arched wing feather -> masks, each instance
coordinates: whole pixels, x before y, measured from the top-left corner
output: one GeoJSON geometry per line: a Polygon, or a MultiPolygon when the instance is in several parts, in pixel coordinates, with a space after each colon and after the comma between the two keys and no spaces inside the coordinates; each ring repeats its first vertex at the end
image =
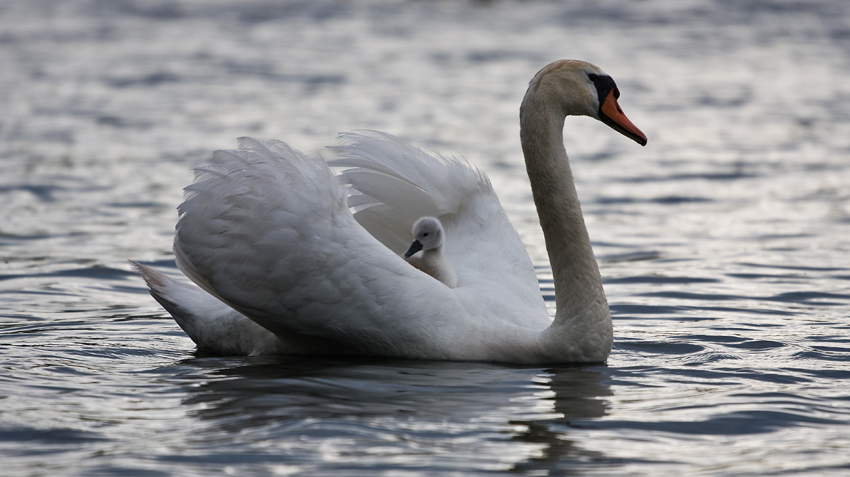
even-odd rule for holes
{"type": "Polygon", "coordinates": [[[545,310],[532,263],[518,234],[506,215],[486,175],[466,162],[453,157],[429,154],[396,137],[375,130],[341,134],[338,138],[339,145],[332,148],[339,158],[328,162],[332,166],[344,168],[339,178],[350,187],[349,205],[354,211],[354,218],[374,236],[397,254],[403,253],[412,242],[411,227],[422,216],[438,217],[446,231],[446,242],[443,253],[458,273],[458,287],[482,287],[492,294],[494,288],[504,288],[505,294],[533,307],[545,310]]]}
{"type": "Polygon", "coordinates": [[[447,323],[447,317],[463,309],[451,290],[410,266],[357,225],[347,206],[344,188],[320,157],[309,157],[279,142],[264,143],[248,138],[240,138],[238,150],[216,152],[213,164],[197,170],[195,182],[187,188],[185,200],[180,207],[174,247],[178,266],[195,283],[256,322],[280,336],[295,333],[337,339],[341,342],[368,344],[368,353],[400,355],[400,350],[432,347],[422,329],[447,323]],[[422,305],[436,301],[446,305],[438,308],[422,305]]]}

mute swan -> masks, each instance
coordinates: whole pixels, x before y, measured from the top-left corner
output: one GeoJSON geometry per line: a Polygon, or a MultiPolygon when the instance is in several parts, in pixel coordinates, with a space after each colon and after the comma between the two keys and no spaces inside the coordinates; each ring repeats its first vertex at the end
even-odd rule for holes
{"type": "Polygon", "coordinates": [[[457,284],[457,275],[450,263],[443,257],[442,250],[445,233],[439,220],[433,217],[422,217],[414,223],[412,230],[414,240],[409,249],[405,252],[404,257],[410,264],[441,282],[450,288],[455,288],[457,284]],[[423,252],[416,256],[419,251],[423,252]]]}
{"type": "Polygon", "coordinates": [[[485,174],[454,158],[431,156],[388,134],[369,132],[341,134],[332,166],[349,168],[336,177],[323,159],[298,152],[282,142],[240,138],[238,151],[216,151],[212,165],[198,169],[179,211],[174,244],[177,265],[201,290],[138,264],[152,294],[200,347],[227,354],[293,353],[298,354],[350,354],[430,359],[471,360],[523,363],[604,362],[612,346],[612,322],[561,135],[566,115],[585,115],[599,120],[644,146],[647,137],[625,117],[617,102],[619,92],[613,80],[596,66],[581,61],[563,60],[548,64],[533,77],[520,107],[520,139],[554,277],[557,310],[554,322],[548,317],[532,264],[515,229],[510,224],[485,174]],[[401,259],[412,223],[421,216],[439,217],[446,231],[444,254],[456,269],[459,286],[453,290],[423,275],[401,259]]]}

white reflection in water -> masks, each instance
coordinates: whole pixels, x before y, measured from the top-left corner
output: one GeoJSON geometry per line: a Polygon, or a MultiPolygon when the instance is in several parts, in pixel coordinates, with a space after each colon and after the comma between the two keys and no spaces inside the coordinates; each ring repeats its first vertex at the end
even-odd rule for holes
{"type": "MultiPolygon", "coordinates": [[[[422,456],[429,456],[429,471],[509,470],[520,464],[527,471],[539,462],[567,461],[584,452],[564,431],[573,419],[594,419],[604,416],[607,408],[604,398],[612,393],[600,368],[583,367],[550,369],[510,368],[470,363],[422,363],[405,361],[348,363],[329,361],[322,363],[312,359],[281,362],[263,358],[256,364],[241,363],[235,368],[215,367],[214,376],[225,379],[206,379],[200,384],[188,384],[183,404],[190,416],[210,425],[203,435],[217,443],[263,442],[263,456],[255,456],[255,463],[271,464],[276,458],[272,449],[279,448],[290,454],[314,456],[311,460],[360,468],[369,466],[422,465],[422,456]]],[[[309,473],[315,462],[298,469],[309,473]]]]}

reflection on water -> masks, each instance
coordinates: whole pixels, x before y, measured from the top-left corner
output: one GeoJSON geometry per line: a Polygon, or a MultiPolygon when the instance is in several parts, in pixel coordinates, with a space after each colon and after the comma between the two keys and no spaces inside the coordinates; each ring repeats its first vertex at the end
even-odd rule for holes
{"type": "Polygon", "coordinates": [[[184,404],[191,416],[210,426],[194,445],[264,441],[264,457],[254,456],[253,464],[266,465],[291,461],[300,453],[314,456],[310,460],[335,461],[349,468],[382,468],[375,456],[393,455],[391,468],[417,468],[425,472],[544,469],[552,465],[582,459],[599,453],[585,451],[570,435],[571,421],[604,417],[611,389],[605,382],[604,367],[516,368],[468,363],[455,363],[375,360],[342,361],[303,359],[249,359],[205,358],[186,361],[181,365],[197,368],[198,374],[180,377],[186,382],[184,404]]]}
{"type": "Polygon", "coordinates": [[[497,2],[411,2],[399,0],[276,2],[261,0],[98,1],[8,0],[0,3],[0,441],[3,475],[406,475],[514,473],[525,475],[601,474],[612,475],[844,475],[850,467],[848,380],[850,376],[850,161],[850,3],[842,0],[785,1],[497,2]],[[192,343],[148,294],[125,260],[135,258],[175,276],[171,239],[183,188],[215,149],[232,148],[240,135],[282,139],[305,151],[318,150],[340,130],[379,129],[469,160],[486,171],[533,259],[547,305],[554,311],[552,277],[519,149],[517,109],[530,76],[556,58],[581,58],[597,64],[616,79],[627,115],[650,137],[643,149],[587,118],[568,118],[565,138],[614,320],[615,345],[607,366],[534,368],[407,361],[225,358],[194,355],[192,343]]]}

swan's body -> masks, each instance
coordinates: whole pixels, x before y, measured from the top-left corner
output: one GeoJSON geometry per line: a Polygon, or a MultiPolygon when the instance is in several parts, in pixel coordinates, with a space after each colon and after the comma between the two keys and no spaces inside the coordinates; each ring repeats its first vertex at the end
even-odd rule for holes
{"type": "Polygon", "coordinates": [[[446,260],[442,252],[445,235],[444,230],[439,220],[433,217],[422,217],[414,223],[412,230],[414,240],[404,257],[411,265],[438,280],[450,288],[455,288],[457,284],[457,275],[450,263],[446,260]]]}
{"type": "Polygon", "coordinates": [[[477,360],[525,363],[606,361],[612,342],[612,322],[563,145],[562,131],[565,115],[585,115],[599,119],[644,145],[647,138],[624,117],[615,100],[619,93],[610,77],[589,63],[565,60],[548,65],[532,79],[520,110],[522,145],[555,280],[557,310],[554,322],[548,317],[530,259],[484,174],[457,159],[431,156],[385,133],[343,134],[333,166],[347,167],[340,179],[349,186],[350,198],[322,158],[306,156],[282,143],[240,138],[238,151],[218,151],[213,165],[199,169],[181,207],[174,245],[178,267],[206,293],[140,266],[152,293],[199,346],[223,353],[254,354],[275,352],[309,354],[335,353],[432,359],[477,360]],[[445,230],[444,256],[455,268],[458,286],[452,289],[414,269],[399,256],[405,250],[412,224],[421,216],[439,217],[445,230]]]}

